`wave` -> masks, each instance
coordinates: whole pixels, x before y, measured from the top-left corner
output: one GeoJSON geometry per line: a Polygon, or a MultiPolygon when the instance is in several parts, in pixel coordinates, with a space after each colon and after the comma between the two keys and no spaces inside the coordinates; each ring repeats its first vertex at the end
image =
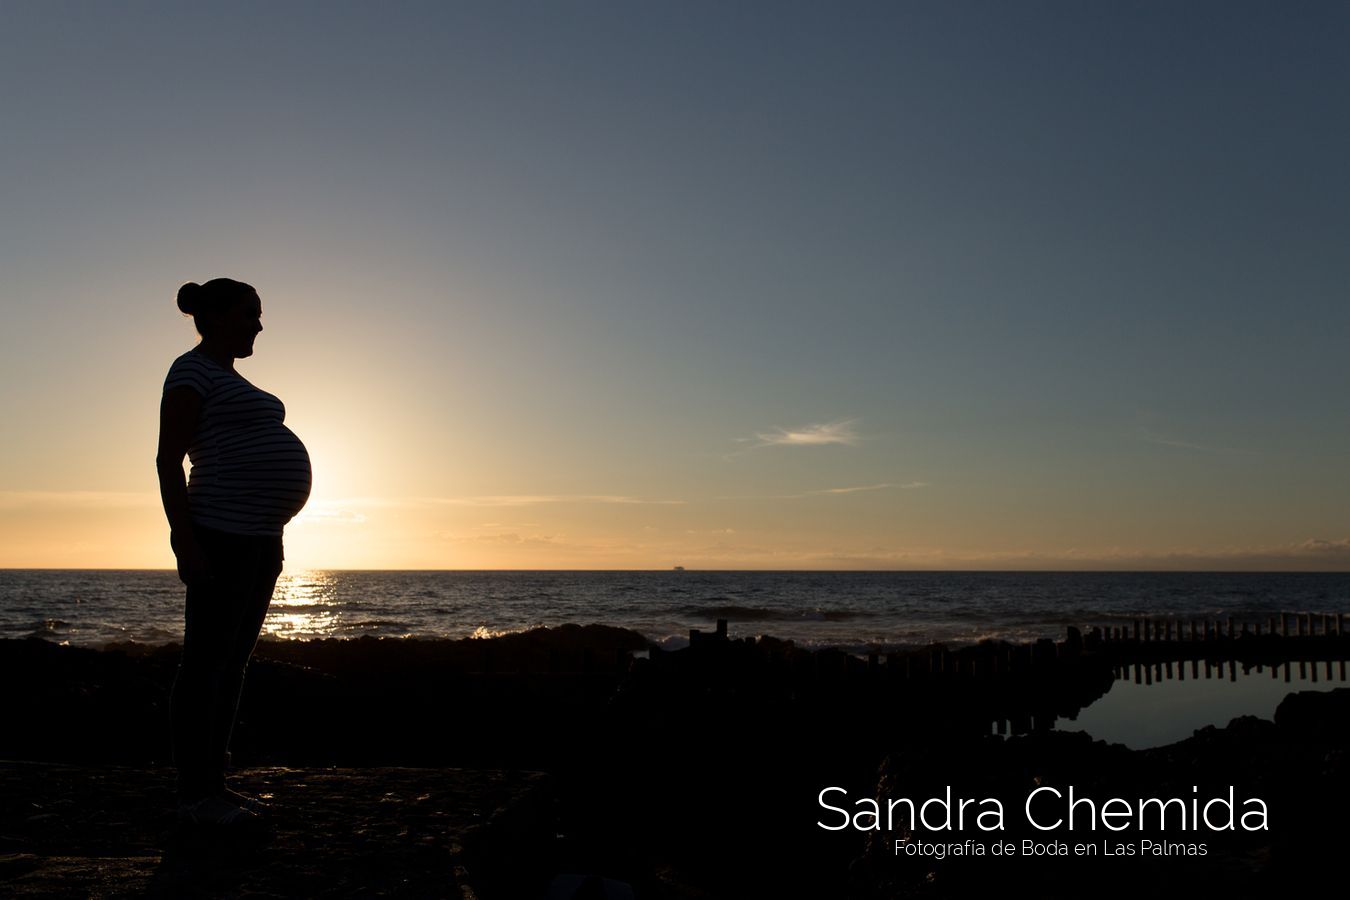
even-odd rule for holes
{"type": "Polygon", "coordinates": [[[343,622],[338,626],[344,630],[351,630],[363,628],[408,630],[413,627],[406,622],[395,620],[389,620],[376,619],[350,622],[343,622]]]}
{"type": "Polygon", "coordinates": [[[681,617],[713,620],[720,619],[741,622],[778,621],[816,621],[835,622],[874,617],[873,613],[861,610],[831,609],[818,608],[789,610],[731,604],[716,604],[712,605],[688,605],[669,609],[666,613],[681,617]]]}
{"type": "Polygon", "coordinates": [[[72,624],[63,620],[51,618],[46,618],[36,622],[26,636],[40,638],[50,638],[68,635],[73,628],[72,624]]]}

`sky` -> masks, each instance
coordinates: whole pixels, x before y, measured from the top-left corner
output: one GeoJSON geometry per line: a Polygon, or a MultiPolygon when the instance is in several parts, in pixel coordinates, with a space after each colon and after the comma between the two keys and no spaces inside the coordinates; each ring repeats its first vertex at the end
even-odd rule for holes
{"type": "Polygon", "coordinates": [[[196,340],[173,301],[179,284],[225,275],[258,288],[265,330],[239,372],[281,398],[314,463],[314,495],[286,532],[288,565],[333,568],[1105,569],[1350,569],[1349,327],[1350,323],[1350,4],[933,2],[916,3],[0,3],[0,423],[0,567],[172,567],[154,467],[159,401],[167,366],[196,340]]]}

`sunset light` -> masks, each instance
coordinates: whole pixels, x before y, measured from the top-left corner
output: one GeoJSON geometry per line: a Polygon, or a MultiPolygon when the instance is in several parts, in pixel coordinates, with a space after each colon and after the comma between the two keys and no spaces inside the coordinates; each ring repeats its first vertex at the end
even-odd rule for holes
{"type": "Polygon", "coordinates": [[[625,898],[1112,898],[1345,896],[1343,798],[1350,780],[1350,301],[1350,2],[1333,0],[434,0],[0,1],[0,709],[0,896],[625,898]]]}

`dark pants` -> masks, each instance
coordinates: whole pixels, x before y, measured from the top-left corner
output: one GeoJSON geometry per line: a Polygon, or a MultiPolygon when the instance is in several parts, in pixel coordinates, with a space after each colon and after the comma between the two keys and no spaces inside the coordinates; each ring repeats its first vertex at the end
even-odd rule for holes
{"type": "Polygon", "coordinates": [[[194,530],[209,563],[210,579],[187,586],[183,652],[171,696],[172,754],[178,771],[178,794],[181,802],[195,802],[223,788],[228,746],[246,670],[283,565],[282,537],[235,535],[196,526],[194,530]]]}

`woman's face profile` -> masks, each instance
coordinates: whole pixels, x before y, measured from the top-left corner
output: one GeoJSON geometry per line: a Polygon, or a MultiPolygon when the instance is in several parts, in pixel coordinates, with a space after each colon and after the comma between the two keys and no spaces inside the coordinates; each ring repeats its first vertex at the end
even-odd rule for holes
{"type": "Polygon", "coordinates": [[[220,345],[236,358],[244,358],[252,355],[254,338],[264,329],[261,323],[261,302],[259,296],[255,293],[230,305],[214,324],[212,331],[212,340],[220,345]]]}

